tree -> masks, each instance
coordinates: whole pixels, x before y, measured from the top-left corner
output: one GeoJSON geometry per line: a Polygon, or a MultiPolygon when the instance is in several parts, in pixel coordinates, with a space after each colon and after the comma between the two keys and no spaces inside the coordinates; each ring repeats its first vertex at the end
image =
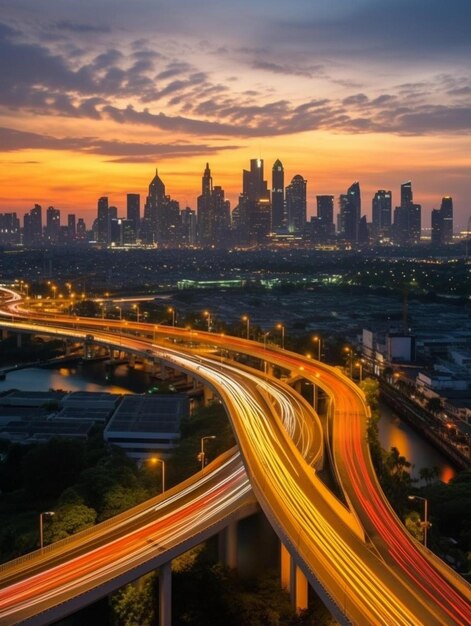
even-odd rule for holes
{"type": "Polygon", "coordinates": [[[416,511],[410,511],[406,516],[405,521],[405,525],[407,529],[411,534],[414,538],[423,543],[423,526],[422,521],[418,512],[416,511]]]}
{"type": "Polygon", "coordinates": [[[97,517],[95,510],[83,504],[68,504],[57,509],[54,516],[49,523],[44,525],[44,539],[46,544],[54,542],[67,537],[94,525],[97,517]]]}
{"type": "Polygon", "coordinates": [[[111,597],[111,608],[113,612],[113,621],[116,626],[150,626],[155,623],[154,591],[155,579],[155,575],[151,574],[134,583],[127,585],[111,597]]]}

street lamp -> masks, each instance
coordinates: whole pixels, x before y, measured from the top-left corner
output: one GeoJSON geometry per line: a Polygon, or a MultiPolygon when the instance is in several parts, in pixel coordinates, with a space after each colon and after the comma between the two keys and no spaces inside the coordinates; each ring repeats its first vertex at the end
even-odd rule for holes
{"type": "Polygon", "coordinates": [[[427,543],[428,525],[429,527],[428,518],[428,499],[424,497],[413,495],[408,495],[408,499],[412,501],[417,500],[423,501],[424,505],[424,511],[423,534],[423,542],[425,547],[427,547],[427,543]]]}
{"type": "Polygon", "coordinates": [[[247,340],[251,339],[250,338],[250,320],[249,316],[245,315],[241,317],[241,319],[246,322],[246,330],[247,340]]]}
{"type": "Polygon", "coordinates": [[[51,517],[55,515],[55,511],[44,511],[46,512],[41,512],[39,515],[39,521],[40,543],[40,549],[42,552],[44,545],[43,524],[43,520],[44,516],[49,517],[51,517]]]}
{"type": "Polygon", "coordinates": [[[350,378],[353,378],[353,358],[352,349],[348,346],[344,348],[344,350],[347,354],[347,358],[349,358],[350,364],[350,378]]]}
{"type": "Polygon", "coordinates": [[[312,341],[317,343],[318,345],[318,361],[321,361],[321,337],[316,335],[317,336],[312,337],[312,341]]]}
{"type": "Polygon", "coordinates": [[[169,307],[168,310],[168,312],[172,314],[172,326],[175,327],[175,322],[176,312],[174,307],[169,307]]]}
{"type": "Polygon", "coordinates": [[[140,313],[139,304],[135,304],[131,307],[136,310],[136,320],[138,324],[140,320],[140,313]]]}
{"type": "Polygon", "coordinates": [[[211,313],[208,311],[204,311],[204,315],[207,319],[207,323],[208,331],[209,333],[211,331],[212,321],[211,313]]]}
{"type": "Polygon", "coordinates": [[[201,470],[203,470],[204,469],[206,460],[205,455],[204,445],[206,440],[212,440],[216,439],[216,436],[212,435],[210,436],[205,436],[201,438],[200,443],[200,450],[201,470]]]}
{"type": "Polygon", "coordinates": [[[151,457],[149,460],[150,463],[155,466],[156,464],[161,463],[162,467],[161,477],[162,485],[162,493],[166,492],[165,491],[165,462],[163,459],[156,457],[151,457]]]}
{"type": "Polygon", "coordinates": [[[105,319],[105,316],[106,304],[105,302],[101,302],[100,304],[101,310],[101,315],[102,319],[105,319]]]}
{"type": "Polygon", "coordinates": [[[282,324],[280,323],[275,327],[281,331],[281,345],[282,349],[284,349],[285,341],[285,326],[282,324]]]}
{"type": "Polygon", "coordinates": [[[52,284],[51,289],[53,293],[53,299],[57,298],[56,297],[57,286],[53,285],[52,284]]]}
{"type": "Polygon", "coordinates": [[[361,383],[363,379],[363,363],[360,361],[359,361],[355,363],[355,365],[358,369],[359,367],[359,382],[361,383]]]}

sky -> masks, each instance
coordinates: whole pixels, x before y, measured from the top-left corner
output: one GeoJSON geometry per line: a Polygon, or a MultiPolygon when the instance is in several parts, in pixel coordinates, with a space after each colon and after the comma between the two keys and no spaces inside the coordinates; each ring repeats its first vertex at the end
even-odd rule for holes
{"type": "Polygon", "coordinates": [[[285,185],[298,173],[308,180],[308,214],[315,214],[315,194],[341,194],[355,180],[361,181],[363,212],[371,216],[371,199],[376,189],[391,189],[394,204],[398,204],[400,183],[412,179],[415,201],[423,205],[423,225],[428,227],[430,210],[439,206],[443,195],[454,197],[455,229],[466,227],[471,211],[471,1],[459,0],[236,0],[0,0],[0,212],[15,211],[21,215],[36,203],[61,208],[63,224],[69,211],[85,218],[89,227],[96,213],[97,198],[106,194],[125,216],[125,193],[141,193],[143,200],[156,168],[170,196],[195,209],[205,163],[209,161],[214,183],[223,187],[234,208],[242,185],[242,172],[252,158],[263,158],[269,183],[273,161],[281,159],[285,169],[285,185]]]}

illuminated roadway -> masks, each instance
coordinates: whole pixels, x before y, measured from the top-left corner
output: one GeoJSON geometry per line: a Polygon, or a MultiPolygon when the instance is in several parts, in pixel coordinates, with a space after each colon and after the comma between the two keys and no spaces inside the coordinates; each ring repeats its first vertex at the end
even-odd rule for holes
{"type": "MultiPolygon", "coordinates": [[[[236,409],[229,412],[251,481],[258,499],[281,538],[291,549],[299,564],[321,596],[336,599],[326,603],[341,620],[343,614],[356,624],[470,624],[469,587],[443,566],[437,567],[436,560],[424,554],[405,532],[385,501],[375,481],[369,486],[373,493],[366,494],[362,477],[368,477],[371,465],[366,447],[357,443],[364,435],[366,409],[360,393],[334,369],[289,353],[276,351],[236,338],[200,333],[204,340],[275,363],[318,383],[331,397],[334,405],[333,447],[341,482],[358,517],[375,543],[376,551],[365,543],[353,519],[329,493],[293,445],[285,430],[269,412],[260,419],[253,419],[256,412],[244,411],[245,400],[239,403],[240,387],[234,388],[241,369],[232,367],[232,373],[219,392],[227,407],[236,404],[236,409]],[[380,533],[380,521],[388,524],[388,532],[380,533]],[[424,570],[419,582],[414,564],[418,560],[418,569],[424,570]],[[397,554],[408,555],[405,561],[397,558],[397,554]],[[381,553],[382,559],[378,559],[376,550],[381,553]],[[376,510],[371,508],[371,502],[375,502],[376,510]]],[[[176,352],[170,358],[171,363],[188,370],[187,356],[176,352]]],[[[186,337],[195,342],[195,334],[165,327],[165,335],[186,337]]],[[[87,327],[112,326],[112,321],[87,320],[87,327]]],[[[148,333],[156,331],[151,325],[131,325],[148,333]]],[[[230,366],[221,362],[218,371],[230,366]]]]}

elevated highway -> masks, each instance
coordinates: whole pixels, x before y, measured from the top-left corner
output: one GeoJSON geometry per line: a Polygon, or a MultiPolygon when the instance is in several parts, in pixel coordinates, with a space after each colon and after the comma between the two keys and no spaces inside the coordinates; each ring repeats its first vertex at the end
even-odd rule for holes
{"type": "MultiPolygon", "coordinates": [[[[149,325],[133,324],[131,330],[156,339],[163,335],[164,345],[154,343],[153,349],[175,367],[188,368],[188,356],[181,350],[171,352],[164,347],[167,337],[193,343],[203,342],[248,355],[302,375],[322,387],[330,397],[333,406],[332,445],[338,475],[351,507],[350,513],[329,492],[300,454],[277,416],[270,411],[261,414],[252,410],[253,400],[240,395],[240,366],[221,362],[209,372],[201,360],[192,363],[193,372],[221,387],[220,394],[229,412],[252,486],[263,509],[294,558],[335,616],[342,622],[361,624],[471,624],[469,587],[442,564],[422,550],[408,535],[385,501],[376,481],[369,475],[372,470],[364,435],[368,413],[361,392],[335,369],[284,351],[275,350],[236,338],[215,335],[168,328],[161,330],[149,325]],[[367,487],[373,492],[366,494],[362,480],[372,478],[367,487]]],[[[48,322],[65,324],[79,326],[83,329],[120,328],[119,324],[109,321],[67,319],[62,317],[48,322]]]]}

